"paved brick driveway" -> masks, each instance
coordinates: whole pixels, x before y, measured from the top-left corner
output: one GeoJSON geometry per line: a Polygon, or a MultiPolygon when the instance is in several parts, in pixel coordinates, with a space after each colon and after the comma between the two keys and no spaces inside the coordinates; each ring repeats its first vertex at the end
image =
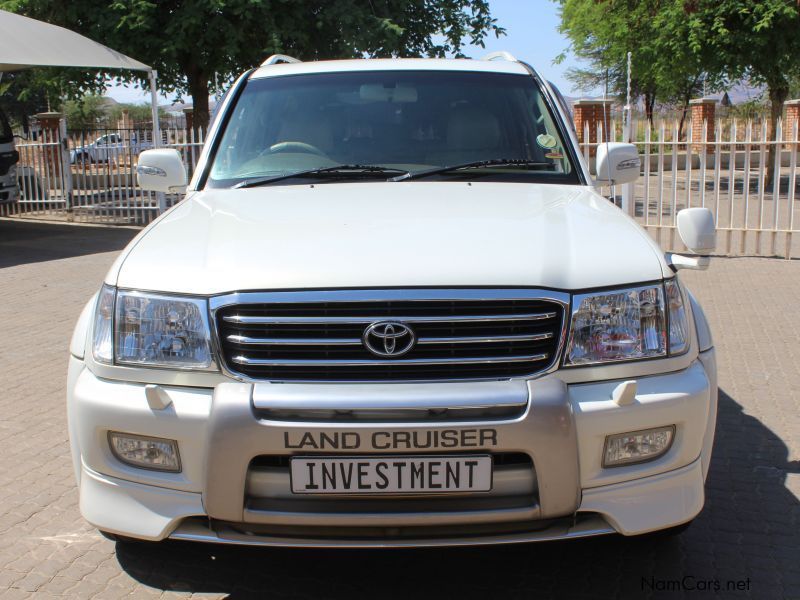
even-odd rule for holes
{"type": "Polygon", "coordinates": [[[613,537],[532,546],[416,551],[316,551],[228,548],[169,542],[146,550],[108,542],[80,519],[69,461],[64,409],[64,385],[68,338],[79,311],[134,230],[0,221],[0,525],[0,597],[57,597],[238,596],[256,595],[271,598],[506,598],[711,597],[718,582],[720,597],[800,598],[800,273],[800,261],[760,259],[717,259],[708,273],[689,273],[686,277],[705,306],[714,327],[719,354],[721,393],[717,442],[709,480],[707,507],[689,531],[677,540],[659,543],[613,537]],[[725,591],[729,579],[750,591],[725,591]]]}

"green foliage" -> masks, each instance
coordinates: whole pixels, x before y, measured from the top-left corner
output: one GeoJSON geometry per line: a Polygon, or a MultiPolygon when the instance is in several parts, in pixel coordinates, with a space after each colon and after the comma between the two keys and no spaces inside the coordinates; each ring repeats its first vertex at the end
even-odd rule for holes
{"type": "Polygon", "coordinates": [[[756,98],[745,101],[732,106],[728,110],[728,116],[734,118],[741,120],[754,120],[769,112],[769,103],[763,95],[756,98]]]}
{"type": "Polygon", "coordinates": [[[570,69],[568,77],[586,91],[604,87],[607,75],[610,94],[625,99],[627,86],[627,53],[631,52],[632,71],[631,90],[634,99],[644,97],[646,110],[650,118],[655,102],[685,104],[705,86],[712,90],[721,84],[721,68],[714,56],[703,45],[689,44],[691,31],[683,0],[557,0],[560,4],[561,21],[560,30],[570,40],[572,53],[589,64],[587,69],[570,69]]]}
{"type": "Polygon", "coordinates": [[[58,99],[60,87],[54,77],[50,69],[41,70],[25,71],[4,74],[0,86],[0,104],[14,126],[22,129],[27,133],[29,125],[28,120],[31,115],[48,110],[48,98],[58,99]]]}
{"type": "MultiPolygon", "coordinates": [[[[795,0],[695,0],[686,2],[692,9],[689,21],[690,37],[694,46],[706,48],[721,61],[726,72],[734,79],[745,78],[753,84],[766,86],[770,105],[770,123],[772,131],[776,131],[777,121],[781,115],[784,103],[800,77],[800,4],[795,0]]],[[[767,172],[770,185],[776,158],[776,146],[771,146],[767,172]]]]}
{"type": "MultiPolygon", "coordinates": [[[[90,93],[76,99],[71,99],[64,102],[61,109],[67,120],[68,125],[71,130],[88,130],[95,129],[116,128],[123,115],[123,111],[127,110],[132,124],[143,121],[150,121],[152,117],[150,105],[144,104],[116,103],[101,95],[90,93]]],[[[166,113],[161,108],[159,112],[161,117],[165,117],[166,113]]]]}
{"type": "MultiPolygon", "coordinates": [[[[501,35],[503,31],[491,16],[488,0],[114,0],[103,2],[92,0],[76,0],[66,3],[55,0],[0,0],[0,7],[66,26],[154,67],[158,72],[161,91],[192,95],[195,121],[204,124],[208,119],[208,96],[215,80],[228,81],[246,69],[256,66],[272,53],[286,53],[305,60],[363,56],[440,56],[460,53],[465,42],[481,45],[487,34],[501,35]]],[[[123,78],[136,80],[137,74],[121,74],[123,78]]]]}
{"type": "Polygon", "coordinates": [[[104,128],[110,126],[109,111],[109,101],[100,95],[88,94],[77,100],[69,100],[64,103],[62,110],[65,116],[70,129],[81,130],[104,128]]]}

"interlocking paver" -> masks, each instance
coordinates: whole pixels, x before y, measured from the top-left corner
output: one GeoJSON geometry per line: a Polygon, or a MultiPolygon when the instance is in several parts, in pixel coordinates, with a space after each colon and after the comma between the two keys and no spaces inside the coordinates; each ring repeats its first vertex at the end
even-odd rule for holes
{"type": "Polygon", "coordinates": [[[76,317],[119,251],[137,231],[0,220],[0,455],[0,597],[5,598],[99,598],[263,596],[274,598],[401,598],[452,597],[475,598],[699,598],[800,598],[800,318],[800,262],[774,259],[715,259],[709,272],[682,275],[704,306],[713,327],[718,354],[721,394],[718,433],[708,484],[706,508],[688,531],[676,540],[661,542],[616,537],[530,546],[411,551],[314,551],[221,547],[184,543],[149,545],[115,544],[103,538],[80,518],[69,457],[64,408],[65,367],[70,333],[76,317]],[[719,590],[697,591],[700,581],[720,585],[719,590]]]}

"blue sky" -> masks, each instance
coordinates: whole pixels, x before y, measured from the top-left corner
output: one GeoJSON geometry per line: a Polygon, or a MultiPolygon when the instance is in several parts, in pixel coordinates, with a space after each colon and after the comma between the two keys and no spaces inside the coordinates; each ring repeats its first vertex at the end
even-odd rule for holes
{"type": "MultiPolygon", "coordinates": [[[[576,64],[575,58],[568,54],[566,60],[557,66],[553,64],[554,59],[568,48],[568,42],[557,30],[559,22],[557,4],[549,0],[490,0],[491,13],[506,30],[506,35],[497,39],[493,37],[486,40],[486,49],[469,47],[464,54],[473,58],[479,58],[490,51],[507,50],[518,58],[527,62],[539,71],[543,76],[557,85],[565,95],[580,96],[579,92],[573,89],[564,76],[565,71],[576,64]]],[[[118,101],[140,103],[149,101],[149,97],[140,90],[132,86],[111,86],[107,94],[118,101]]],[[[163,97],[161,101],[165,103],[173,101],[174,97],[163,97]]]]}

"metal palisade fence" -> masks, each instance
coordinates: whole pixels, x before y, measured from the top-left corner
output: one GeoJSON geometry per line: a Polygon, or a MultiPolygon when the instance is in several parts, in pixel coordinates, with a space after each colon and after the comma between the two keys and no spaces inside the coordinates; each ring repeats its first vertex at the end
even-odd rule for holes
{"type": "MultiPolygon", "coordinates": [[[[636,183],[600,189],[626,210],[668,251],[685,251],[676,231],[676,215],[682,208],[707,207],[713,212],[718,232],[716,254],[725,255],[800,257],[800,246],[795,239],[800,229],[800,178],[798,174],[798,125],[796,121],[786,131],[780,120],[773,134],[766,122],[719,120],[711,133],[704,125],[700,135],[694,135],[689,120],[682,136],[679,122],[655,122],[653,129],[640,121],[627,140],[637,144],[642,162],[641,176],[636,183]],[[768,160],[771,148],[775,150],[775,160],[771,168],[768,160]]],[[[607,141],[624,141],[622,124],[611,121],[607,141]]],[[[592,162],[598,143],[580,145],[585,157],[592,162]]],[[[582,139],[589,139],[588,127],[582,139]]],[[[598,139],[606,141],[600,129],[598,139]]]]}
{"type": "MultiPolygon", "coordinates": [[[[141,189],[136,181],[135,168],[139,152],[154,147],[151,128],[141,129],[103,129],[62,133],[52,130],[42,130],[35,139],[21,141],[16,145],[20,156],[17,171],[19,194],[17,202],[0,205],[0,216],[16,216],[30,218],[124,225],[146,225],[158,215],[161,208],[156,194],[141,189]]],[[[177,149],[181,154],[190,178],[195,168],[204,142],[202,130],[162,129],[161,147],[177,149]]],[[[168,208],[183,198],[180,194],[166,195],[165,204],[168,208]]]]}
{"type": "MultiPolygon", "coordinates": [[[[714,214],[719,232],[717,254],[726,255],[800,257],[800,244],[795,241],[800,227],[800,178],[798,174],[798,129],[796,121],[787,132],[780,123],[773,134],[765,121],[759,123],[719,119],[712,133],[704,126],[702,136],[693,135],[691,121],[682,133],[678,122],[656,122],[651,129],[641,120],[627,137],[637,145],[642,161],[642,173],[637,183],[599,189],[629,212],[668,252],[684,250],[676,231],[676,215],[683,207],[707,206],[714,214]],[[769,148],[776,148],[777,158],[771,170],[768,166],[769,148]]],[[[153,146],[149,129],[112,130],[57,133],[44,131],[38,139],[19,143],[20,163],[18,167],[19,202],[0,205],[0,215],[113,224],[146,225],[160,213],[157,195],[143,190],[136,183],[135,168],[138,152],[153,146]]],[[[191,178],[203,144],[203,133],[182,129],[163,129],[161,145],[179,150],[191,178]]],[[[608,141],[623,141],[622,124],[611,120],[608,141]]],[[[598,143],[587,143],[580,147],[592,167],[598,143]]],[[[166,197],[166,207],[181,200],[179,194],[166,197]]],[[[606,135],[600,127],[597,139],[605,141],[606,135]]],[[[590,139],[587,127],[583,139],[590,139]]]]}

